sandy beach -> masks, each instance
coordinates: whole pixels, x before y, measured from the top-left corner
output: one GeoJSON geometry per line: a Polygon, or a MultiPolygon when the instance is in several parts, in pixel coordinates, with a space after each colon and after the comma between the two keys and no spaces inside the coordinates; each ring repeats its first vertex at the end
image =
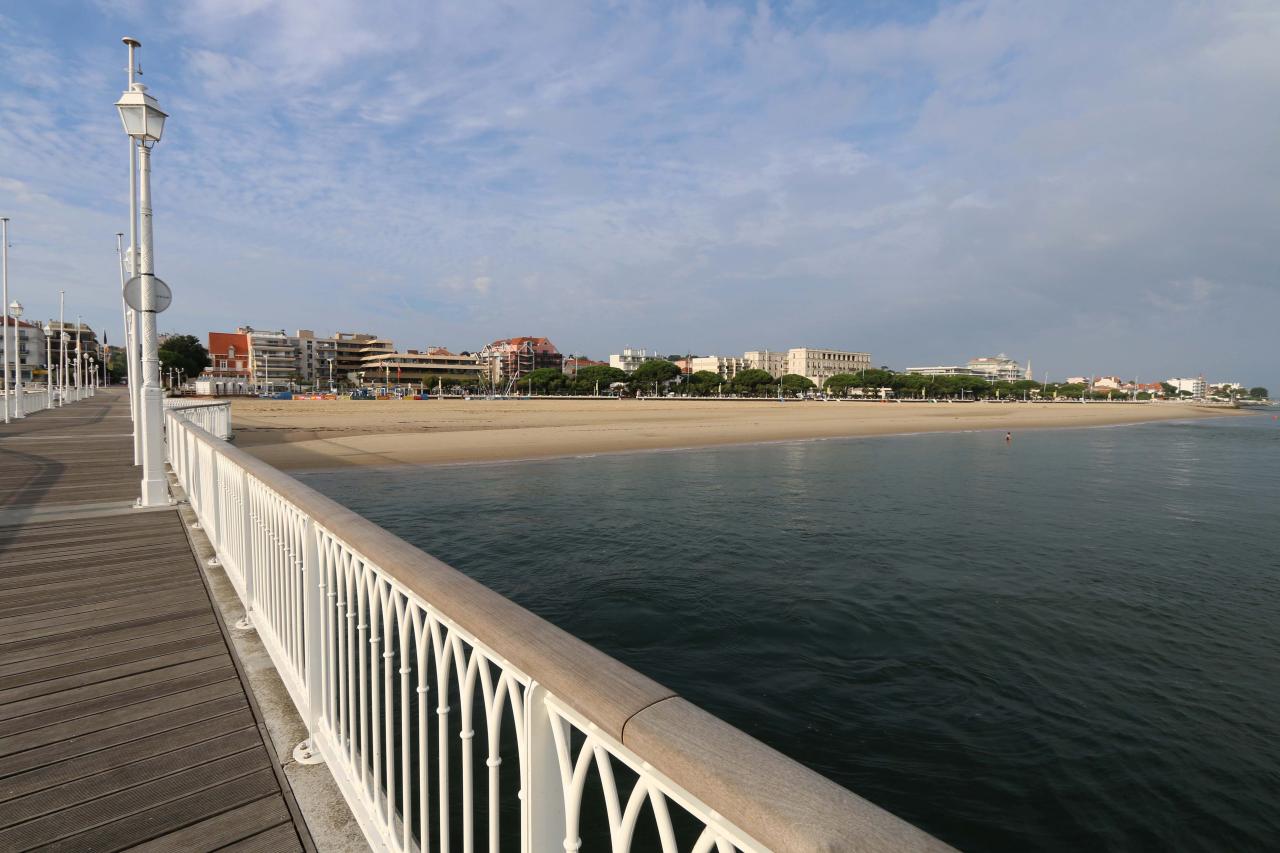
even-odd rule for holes
{"type": "Polygon", "coordinates": [[[325,401],[236,399],[231,410],[237,445],[283,470],[516,460],[572,455],[838,437],[977,430],[1019,431],[1028,429],[1096,426],[1232,415],[1234,410],[1210,410],[1179,403],[1132,404],[934,403],[714,401],[603,399],[325,401]]]}

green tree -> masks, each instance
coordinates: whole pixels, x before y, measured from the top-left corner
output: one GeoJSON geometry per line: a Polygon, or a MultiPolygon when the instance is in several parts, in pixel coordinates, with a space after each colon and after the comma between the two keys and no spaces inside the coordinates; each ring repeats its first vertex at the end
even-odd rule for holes
{"type": "Polygon", "coordinates": [[[681,374],[679,368],[671,361],[660,359],[655,359],[642,362],[632,374],[632,380],[642,383],[667,382],[681,374]]]}
{"type": "Polygon", "coordinates": [[[1167,382],[1161,382],[1160,385],[1165,396],[1170,397],[1176,397],[1178,394],[1178,389],[1173,385],[1167,382]]]}
{"type": "Polygon", "coordinates": [[[183,371],[187,379],[196,379],[211,363],[208,351],[194,335],[175,335],[166,339],[159,347],[159,358],[162,370],[172,368],[183,371]]]}
{"type": "Polygon", "coordinates": [[[112,381],[118,383],[127,378],[128,371],[126,351],[122,349],[114,350],[108,362],[108,371],[112,381]]]}
{"type": "Polygon", "coordinates": [[[1256,386],[1249,389],[1249,396],[1258,399],[1269,399],[1269,392],[1266,387],[1256,386]]]}
{"type": "Polygon", "coordinates": [[[845,396],[851,388],[861,387],[861,381],[858,374],[842,373],[829,377],[824,384],[824,389],[829,393],[838,396],[845,396]]]}
{"type": "Polygon", "coordinates": [[[594,365],[579,369],[570,387],[570,393],[585,396],[595,395],[598,391],[602,394],[608,393],[612,384],[621,382],[625,383],[629,378],[625,371],[606,365],[594,365]]]}
{"type": "Polygon", "coordinates": [[[746,396],[757,396],[774,392],[777,382],[769,372],[759,369],[747,369],[736,374],[731,381],[730,385],[733,392],[746,396]]]}
{"type": "Polygon", "coordinates": [[[560,369],[552,367],[545,367],[531,371],[520,378],[516,384],[517,390],[545,395],[567,393],[571,381],[564,375],[560,369]]]}
{"type": "Polygon", "coordinates": [[[723,378],[716,372],[703,370],[694,373],[688,377],[688,389],[691,394],[698,396],[708,396],[716,394],[724,382],[723,378]]]}
{"type": "Polygon", "coordinates": [[[780,381],[784,393],[792,395],[802,395],[807,392],[816,389],[816,384],[806,377],[798,374],[785,374],[780,381]]]}

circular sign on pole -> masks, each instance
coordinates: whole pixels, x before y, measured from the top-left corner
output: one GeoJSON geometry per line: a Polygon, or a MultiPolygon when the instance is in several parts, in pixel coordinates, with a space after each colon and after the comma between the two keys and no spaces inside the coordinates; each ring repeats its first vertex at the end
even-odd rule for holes
{"type": "MultiPolygon", "coordinates": [[[[127,305],[133,310],[142,312],[142,276],[134,276],[127,281],[123,290],[123,297],[127,305]]],[[[172,292],[168,285],[157,277],[153,276],[155,292],[155,313],[164,312],[170,305],[172,301],[172,292]]]]}

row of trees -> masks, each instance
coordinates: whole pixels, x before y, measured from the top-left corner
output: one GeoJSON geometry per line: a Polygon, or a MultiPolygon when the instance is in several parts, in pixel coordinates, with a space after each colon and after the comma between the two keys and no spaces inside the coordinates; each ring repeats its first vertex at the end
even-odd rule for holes
{"type": "MultiPolygon", "coordinates": [[[[523,377],[517,386],[521,392],[539,395],[588,395],[611,392],[650,395],[672,392],[682,396],[708,397],[726,395],[746,397],[806,396],[820,392],[837,397],[858,396],[879,397],[886,388],[896,398],[957,399],[1087,398],[1096,400],[1125,399],[1126,391],[1090,389],[1081,384],[1049,384],[1028,380],[993,382],[979,376],[931,376],[874,369],[831,376],[820,389],[804,375],[788,374],[779,379],[760,369],[743,370],[728,380],[711,371],[701,371],[685,376],[670,360],[653,360],[642,363],[632,375],[607,365],[582,368],[574,378],[552,368],[539,369],[523,377]]],[[[1266,397],[1266,388],[1253,388],[1250,396],[1266,397]]],[[[1140,392],[1136,399],[1151,399],[1151,393],[1140,392]]],[[[1166,395],[1177,396],[1172,386],[1166,386],[1166,395]]]]}
{"type": "MultiPolygon", "coordinates": [[[[192,335],[171,335],[160,343],[158,352],[162,377],[165,371],[171,368],[182,371],[187,380],[195,380],[211,363],[208,351],[198,338],[192,335]]],[[[121,349],[113,353],[108,364],[108,371],[113,380],[117,382],[123,381],[127,376],[128,372],[125,352],[121,349]]]]}

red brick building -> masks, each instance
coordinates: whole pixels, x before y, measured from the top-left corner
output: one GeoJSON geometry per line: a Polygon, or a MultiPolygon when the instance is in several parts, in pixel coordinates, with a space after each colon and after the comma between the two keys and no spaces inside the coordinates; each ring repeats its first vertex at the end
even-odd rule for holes
{"type": "Polygon", "coordinates": [[[210,377],[248,380],[250,376],[250,352],[248,335],[243,333],[210,332],[208,336],[208,350],[211,363],[203,375],[210,377]]]}

